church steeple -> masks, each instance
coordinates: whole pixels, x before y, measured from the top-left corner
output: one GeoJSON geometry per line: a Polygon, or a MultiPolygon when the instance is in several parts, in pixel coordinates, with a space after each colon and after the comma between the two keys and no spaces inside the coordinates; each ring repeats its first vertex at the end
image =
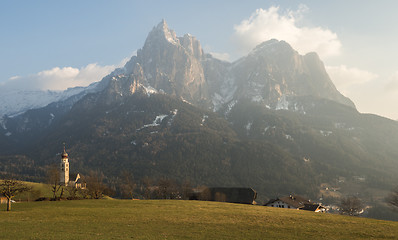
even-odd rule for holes
{"type": "Polygon", "coordinates": [[[60,183],[63,185],[67,186],[69,182],[69,162],[68,155],[65,148],[65,143],[63,143],[63,151],[60,166],[60,183]]]}

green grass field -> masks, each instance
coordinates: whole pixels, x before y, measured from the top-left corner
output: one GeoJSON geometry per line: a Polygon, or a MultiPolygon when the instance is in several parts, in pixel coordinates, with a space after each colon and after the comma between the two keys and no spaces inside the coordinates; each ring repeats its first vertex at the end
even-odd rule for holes
{"type": "Polygon", "coordinates": [[[25,184],[27,185],[25,186],[31,187],[33,191],[24,192],[24,193],[17,195],[14,199],[14,200],[33,201],[38,198],[41,197],[47,197],[49,198],[53,196],[53,194],[51,191],[51,186],[48,184],[42,183],[28,182],[20,181],[25,184]]]}
{"type": "MultiPolygon", "coordinates": [[[[13,198],[13,200],[18,201],[34,201],[39,198],[41,197],[48,198],[53,198],[52,185],[44,183],[40,183],[32,182],[20,181],[26,185],[26,186],[31,188],[31,191],[24,192],[20,194],[13,198]]],[[[65,188],[63,196],[64,198],[69,197],[69,193],[65,188]]],[[[61,192],[59,189],[56,195],[59,196],[61,192]]],[[[77,197],[81,197],[81,195],[77,193],[77,197]]]]}
{"type": "Polygon", "coordinates": [[[225,203],[197,201],[167,200],[119,200],[106,199],[102,200],[83,200],[52,202],[30,202],[13,204],[13,211],[5,212],[5,204],[0,205],[0,224],[1,228],[0,239],[398,239],[398,222],[393,222],[361,218],[309,212],[287,209],[280,209],[258,206],[225,203]]]}

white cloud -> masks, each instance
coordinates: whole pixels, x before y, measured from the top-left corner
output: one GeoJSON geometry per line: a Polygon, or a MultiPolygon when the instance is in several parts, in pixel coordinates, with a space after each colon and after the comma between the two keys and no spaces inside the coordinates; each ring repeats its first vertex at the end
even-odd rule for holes
{"type": "Polygon", "coordinates": [[[355,85],[361,85],[369,82],[378,78],[377,74],[364,70],[352,67],[348,67],[344,65],[338,66],[326,66],[326,69],[331,79],[339,90],[344,94],[348,94],[350,92],[350,88],[355,85]]]}
{"type": "Polygon", "coordinates": [[[348,67],[344,65],[339,66],[327,66],[326,69],[332,80],[340,92],[354,101],[355,104],[360,112],[371,113],[387,117],[393,119],[398,119],[398,112],[394,105],[398,100],[398,72],[389,78],[377,75],[377,74],[364,70],[352,67],[348,67]]]}
{"type": "Polygon", "coordinates": [[[299,26],[299,23],[304,16],[304,14],[307,9],[306,5],[301,5],[298,11],[288,11],[284,14],[280,14],[279,7],[271,7],[268,9],[257,9],[249,18],[244,20],[239,24],[234,26],[235,31],[234,38],[243,54],[245,54],[251,50],[257,45],[267,40],[273,39],[284,40],[290,44],[293,48],[303,54],[310,52],[316,52],[323,58],[330,56],[339,55],[341,50],[341,43],[336,33],[321,27],[311,27],[299,26]]]}
{"type": "Polygon", "coordinates": [[[398,91],[398,71],[394,73],[393,76],[390,77],[389,81],[385,86],[385,90],[390,93],[394,92],[394,93],[398,91]]]}
{"type": "Polygon", "coordinates": [[[113,65],[101,66],[96,63],[89,64],[81,68],[65,67],[61,68],[57,67],[26,76],[15,76],[10,78],[6,81],[0,83],[0,88],[10,90],[18,89],[19,90],[64,90],[68,88],[79,86],[87,86],[92,83],[101,80],[105,76],[113,71],[117,67],[124,65],[127,59],[123,59],[117,66],[113,65]]]}
{"type": "Polygon", "coordinates": [[[211,55],[215,58],[221,60],[230,62],[228,61],[232,60],[230,58],[230,54],[226,53],[210,52],[211,55]]]}
{"type": "Polygon", "coordinates": [[[106,75],[116,68],[113,66],[100,66],[95,63],[93,63],[79,69],[71,67],[55,67],[49,70],[45,70],[38,73],[25,76],[20,76],[12,77],[7,81],[3,82],[0,86],[2,88],[8,89],[31,90],[64,90],[71,87],[82,86],[86,86],[92,83],[100,80],[106,75]]]}

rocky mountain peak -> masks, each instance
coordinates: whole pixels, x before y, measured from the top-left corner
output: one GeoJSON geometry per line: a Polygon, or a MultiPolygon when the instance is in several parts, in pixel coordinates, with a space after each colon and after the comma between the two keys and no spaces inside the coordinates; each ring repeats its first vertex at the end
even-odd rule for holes
{"type": "Polygon", "coordinates": [[[316,53],[310,53],[305,56],[301,55],[283,40],[271,39],[260,44],[244,58],[232,64],[232,67],[206,58],[200,43],[194,36],[187,34],[181,37],[177,37],[175,32],[169,28],[165,20],[162,20],[148,35],[143,48],[138,51],[135,59],[129,62],[131,69],[135,69],[138,63],[143,72],[135,77],[141,84],[151,87],[161,92],[179,97],[192,103],[203,103],[205,106],[216,110],[223,105],[233,100],[246,99],[261,103],[268,107],[276,109],[285,98],[284,96],[311,96],[330,99],[355,108],[353,103],[338,92],[326,72],[324,65],[316,53]]]}
{"type": "Polygon", "coordinates": [[[164,18],[157,26],[153,28],[151,32],[149,33],[145,43],[144,48],[152,48],[156,45],[164,47],[163,45],[168,45],[172,44],[176,48],[181,48],[186,51],[188,55],[191,55],[198,59],[201,59],[203,55],[203,50],[199,41],[195,37],[190,34],[186,34],[182,37],[177,37],[176,32],[169,28],[164,18]]]}
{"type": "Polygon", "coordinates": [[[162,31],[168,30],[168,26],[166,20],[164,19],[162,19],[160,23],[155,27],[158,29],[164,30],[162,31]]]}
{"type": "Polygon", "coordinates": [[[164,40],[169,43],[176,45],[179,45],[179,40],[176,35],[176,34],[173,30],[169,29],[167,24],[165,20],[163,19],[157,26],[152,29],[150,33],[149,33],[144,46],[151,47],[155,44],[159,44],[160,42],[164,42],[164,40]]]}
{"type": "Polygon", "coordinates": [[[243,58],[234,64],[233,72],[236,80],[237,88],[236,97],[243,98],[262,103],[269,107],[278,109],[282,102],[286,102],[286,96],[291,97],[310,96],[329,99],[349,106],[355,108],[353,102],[342,95],[335,87],[328,75],[322,62],[316,53],[309,53],[303,56],[296,51],[286,42],[273,39],[259,44],[248,56],[243,58]]]}
{"type": "Polygon", "coordinates": [[[256,46],[251,53],[252,54],[265,53],[269,54],[270,53],[281,53],[281,52],[294,54],[296,51],[286,42],[282,40],[280,41],[276,39],[273,39],[266,41],[256,46]]]}
{"type": "Polygon", "coordinates": [[[179,40],[181,45],[187,52],[195,57],[195,58],[200,59],[203,57],[204,53],[200,43],[195,37],[189,34],[185,34],[183,37],[179,37],[179,40]]]}
{"type": "Polygon", "coordinates": [[[128,75],[131,74],[130,79],[133,78],[145,87],[150,87],[158,91],[178,97],[193,103],[199,102],[208,97],[207,88],[207,84],[204,77],[203,68],[200,62],[204,54],[201,46],[198,40],[194,37],[188,34],[181,37],[177,37],[175,32],[168,28],[166,21],[162,20],[149,34],[142,49],[137,51],[137,56],[132,58],[125,66],[128,75]],[[136,74],[137,66],[141,66],[139,70],[140,74],[136,74]]]}

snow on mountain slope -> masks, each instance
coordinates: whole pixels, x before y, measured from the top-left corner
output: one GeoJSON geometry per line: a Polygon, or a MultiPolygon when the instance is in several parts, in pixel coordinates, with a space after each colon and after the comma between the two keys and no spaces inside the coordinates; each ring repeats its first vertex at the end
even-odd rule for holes
{"type": "Polygon", "coordinates": [[[65,100],[70,97],[80,93],[86,91],[90,92],[94,90],[98,83],[94,83],[87,87],[80,87],[70,88],[64,91],[42,91],[38,90],[34,91],[26,91],[22,90],[6,91],[0,92],[0,116],[6,115],[10,117],[16,116],[23,113],[28,110],[33,109],[40,108],[45,106],[53,102],[65,100]]]}

